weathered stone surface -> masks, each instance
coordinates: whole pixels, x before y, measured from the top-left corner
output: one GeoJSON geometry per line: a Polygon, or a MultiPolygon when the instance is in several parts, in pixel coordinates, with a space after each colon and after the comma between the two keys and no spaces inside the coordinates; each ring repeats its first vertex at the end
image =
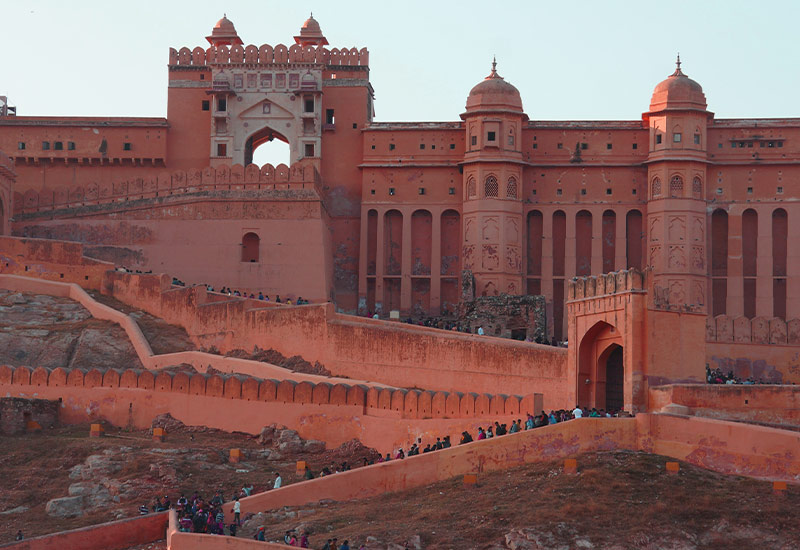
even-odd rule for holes
{"type": "Polygon", "coordinates": [[[313,440],[309,440],[304,442],[303,447],[303,451],[312,454],[317,454],[321,453],[325,451],[326,447],[325,443],[323,441],[313,440]]]}
{"type": "Polygon", "coordinates": [[[75,517],[81,515],[83,512],[83,496],[72,496],[53,499],[48,502],[46,506],[46,511],[48,515],[56,517],[75,517]]]}

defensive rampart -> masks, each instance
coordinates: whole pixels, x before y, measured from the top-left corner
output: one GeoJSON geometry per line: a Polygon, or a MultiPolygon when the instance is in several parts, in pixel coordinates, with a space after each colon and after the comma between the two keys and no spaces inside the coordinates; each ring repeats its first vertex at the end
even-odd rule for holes
{"type": "Polygon", "coordinates": [[[273,46],[265,44],[260,46],[251,45],[213,46],[205,49],[198,46],[191,50],[187,47],[183,47],[178,50],[169,48],[169,65],[173,67],[230,64],[284,65],[290,63],[322,64],[332,66],[369,66],[369,54],[367,48],[334,48],[316,47],[312,45],[304,46],[295,44],[288,47],[282,44],[273,46]]]}
{"type": "Polygon", "coordinates": [[[687,414],[718,419],[757,422],[778,426],[783,425],[796,426],[800,425],[800,386],[772,385],[683,384],[654,387],[649,389],[649,406],[651,411],[658,411],[673,405],[688,408],[687,414]]]}
{"type": "Polygon", "coordinates": [[[66,187],[39,191],[29,190],[23,193],[15,193],[14,212],[18,222],[47,213],[51,215],[59,211],[65,216],[75,216],[75,209],[104,205],[115,210],[122,210],[141,205],[142,200],[178,196],[200,192],[223,191],[248,191],[275,192],[269,195],[269,199],[280,200],[293,199],[320,200],[317,192],[320,177],[313,163],[305,160],[293,164],[289,167],[282,163],[275,167],[268,163],[261,167],[251,164],[245,167],[241,165],[223,165],[216,168],[208,167],[202,170],[178,171],[149,178],[137,178],[116,182],[93,183],[86,186],[66,187]]]}

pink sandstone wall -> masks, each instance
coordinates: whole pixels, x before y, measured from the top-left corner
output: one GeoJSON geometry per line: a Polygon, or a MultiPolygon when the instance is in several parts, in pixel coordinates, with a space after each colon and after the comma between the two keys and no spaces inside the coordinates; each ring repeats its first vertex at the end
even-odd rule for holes
{"type": "Polygon", "coordinates": [[[121,520],[83,528],[28,539],[18,542],[0,545],[0,548],[18,550],[51,550],[55,548],[62,550],[120,550],[135,546],[165,539],[168,525],[168,513],[158,513],[135,518],[121,520]]]}
{"type": "Polygon", "coordinates": [[[721,419],[761,422],[777,425],[800,425],[800,386],[760,385],[729,385],[688,384],[684,385],[673,385],[650,388],[649,395],[649,410],[656,412],[671,404],[681,405],[689,408],[689,413],[698,416],[721,419]]]}
{"type": "Polygon", "coordinates": [[[448,435],[457,440],[461,432],[496,421],[507,423],[542,410],[542,395],[531,395],[526,397],[369,388],[359,385],[263,380],[242,376],[170,374],[166,372],[137,371],[61,369],[11,367],[3,365],[0,369],[0,391],[15,396],[63,400],[60,419],[64,423],[84,423],[103,419],[116,426],[132,425],[138,428],[149,428],[154,417],[165,412],[187,424],[258,434],[265,425],[276,423],[297,430],[302,438],[323,440],[331,447],[355,438],[383,452],[407,446],[418,437],[430,438],[448,435]]]}

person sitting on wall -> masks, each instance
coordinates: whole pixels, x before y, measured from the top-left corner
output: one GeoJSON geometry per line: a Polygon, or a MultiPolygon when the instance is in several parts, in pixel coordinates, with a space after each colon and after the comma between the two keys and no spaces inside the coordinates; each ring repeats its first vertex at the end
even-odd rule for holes
{"type": "Polygon", "coordinates": [[[424,453],[428,453],[432,451],[434,449],[432,449],[430,444],[427,444],[425,448],[424,448],[422,452],[424,453]]]}
{"type": "Polygon", "coordinates": [[[464,444],[469,443],[473,441],[473,439],[471,435],[468,431],[464,431],[463,433],[462,431],[462,436],[459,444],[464,444]]]}
{"type": "Polygon", "coordinates": [[[292,305],[292,302],[290,298],[289,297],[286,301],[287,306],[288,305],[292,305]]]}
{"type": "Polygon", "coordinates": [[[147,515],[149,512],[150,511],[147,505],[145,504],[144,504],[139,507],[139,514],[142,515],[147,515]]]}
{"type": "Polygon", "coordinates": [[[281,487],[282,483],[282,479],[279,473],[275,471],[275,479],[273,483],[273,489],[277,489],[281,487]]]}
{"type": "Polygon", "coordinates": [[[583,414],[583,413],[582,409],[578,406],[576,405],[575,409],[572,412],[573,417],[576,419],[582,418],[583,414]]]}
{"type": "Polygon", "coordinates": [[[482,427],[478,427],[477,439],[478,441],[486,439],[487,435],[486,434],[483,430],[482,427]]]}
{"type": "Polygon", "coordinates": [[[485,434],[487,439],[495,437],[494,436],[493,430],[492,426],[488,426],[486,431],[485,434]]]}
{"type": "Polygon", "coordinates": [[[518,421],[512,421],[512,425],[510,429],[509,430],[509,434],[513,434],[518,432],[519,431],[519,427],[518,422],[520,422],[520,420],[516,420],[518,421]]]}
{"type": "Polygon", "coordinates": [[[276,297],[275,302],[277,303],[281,303],[281,300],[279,295],[276,295],[276,297]]]}
{"type": "Polygon", "coordinates": [[[260,526],[257,531],[253,538],[258,541],[265,541],[265,530],[264,526],[260,526]]]}
{"type": "Polygon", "coordinates": [[[479,326],[477,330],[477,334],[482,336],[483,334],[484,336],[484,330],[482,326],[479,326]]]}

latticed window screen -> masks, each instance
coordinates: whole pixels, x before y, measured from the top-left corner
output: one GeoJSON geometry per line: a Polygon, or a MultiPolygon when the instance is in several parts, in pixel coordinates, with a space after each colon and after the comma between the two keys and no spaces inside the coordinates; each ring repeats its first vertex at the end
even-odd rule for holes
{"type": "Polygon", "coordinates": [[[693,181],[693,186],[692,190],[693,192],[693,197],[698,198],[702,197],[702,183],[700,179],[701,178],[695,177],[693,181]]]}
{"type": "Polygon", "coordinates": [[[494,176],[488,176],[485,182],[485,197],[498,197],[499,188],[497,180],[494,176]]]}
{"type": "Polygon", "coordinates": [[[476,183],[475,179],[471,177],[468,181],[467,186],[467,191],[468,197],[472,198],[476,196],[476,183]]]}
{"type": "Polygon", "coordinates": [[[670,182],[670,197],[679,197],[683,195],[683,179],[679,176],[673,176],[670,182]]]}
{"type": "Polygon", "coordinates": [[[652,196],[660,196],[661,194],[661,183],[660,178],[655,178],[653,179],[652,184],[652,196]]]}
{"type": "Polygon", "coordinates": [[[507,183],[507,187],[506,194],[507,198],[514,199],[518,198],[518,187],[516,179],[514,177],[510,177],[507,183]]]}

